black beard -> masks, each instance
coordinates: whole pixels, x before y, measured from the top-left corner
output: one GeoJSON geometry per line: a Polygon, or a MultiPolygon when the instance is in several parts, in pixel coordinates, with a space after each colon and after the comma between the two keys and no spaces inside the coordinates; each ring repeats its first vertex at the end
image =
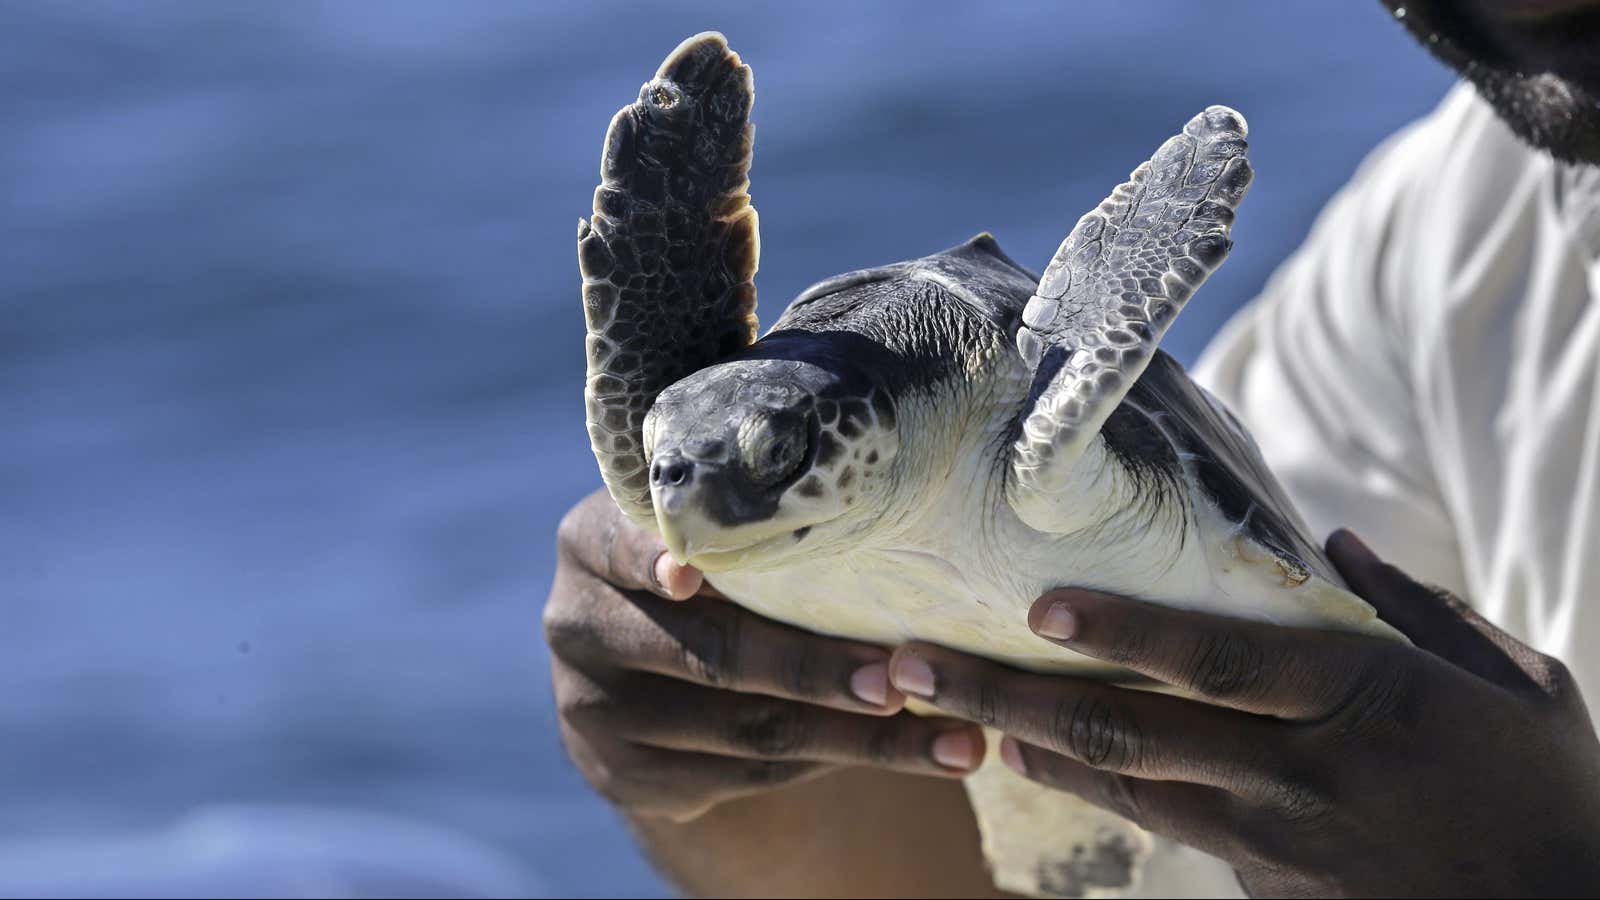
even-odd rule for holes
{"type": "MultiPolygon", "coordinates": [[[[1600,165],[1600,92],[1563,75],[1549,72],[1530,74],[1521,71],[1468,21],[1450,9],[1450,2],[1383,0],[1397,10],[1397,19],[1434,55],[1468,79],[1499,116],[1522,140],[1568,163],[1600,165]]],[[[1579,20],[1592,25],[1593,16],[1582,16],[1579,20]]],[[[1591,35],[1596,31],[1581,27],[1576,31],[1591,35]]]]}

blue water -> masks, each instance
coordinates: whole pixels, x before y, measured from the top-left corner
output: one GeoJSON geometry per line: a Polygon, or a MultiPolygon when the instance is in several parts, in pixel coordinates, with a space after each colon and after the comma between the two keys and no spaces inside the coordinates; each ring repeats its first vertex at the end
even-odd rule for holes
{"type": "MultiPolygon", "coordinates": [[[[558,746],[538,625],[560,512],[598,483],[581,424],[581,324],[573,246],[576,218],[587,213],[604,125],[681,37],[720,28],[756,71],[754,199],[762,214],[765,318],[810,281],[847,269],[925,254],[989,228],[1015,258],[1039,268],[1072,223],[1197,109],[1225,101],[1249,117],[1257,184],[1238,221],[1235,254],[1174,327],[1167,346],[1186,361],[1301,239],[1317,209],[1375,142],[1435,103],[1451,79],[1366,2],[1033,4],[833,3],[88,3],[44,0],[0,5],[0,752],[0,862],[1,892],[79,887],[92,875],[131,892],[180,883],[124,868],[128,844],[223,807],[321,809],[383,853],[423,865],[400,830],[360,822],[417,822],[507,861],[523,891],[665,894],[605,805],[588,793],[558,746]]],[[[245,819],[237,853],[310,826],[245,819]]],[[[219,868],[207,885],[238,893],[261,887],[250,867],[219,868]]],[[[180,841],[171,868],[194,862],[180,841]]]]}

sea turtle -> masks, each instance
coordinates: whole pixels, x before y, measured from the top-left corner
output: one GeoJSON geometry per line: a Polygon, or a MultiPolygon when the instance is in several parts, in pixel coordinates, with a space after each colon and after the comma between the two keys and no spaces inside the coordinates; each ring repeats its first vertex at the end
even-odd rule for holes
{"type": "MultiPolygon", "coordinates": [[[[1065,585],[1092,587],[1162,603],[1288,624],[1396,635],[1347,589],[1318,550],[1240,424],[1156,345],[1182,305],[1228,253],[1234,211],[1252,181],[1242,116],[1221,105],[1203,110],[1072,229],[1040,277],[1009,259],[987,232],[933,256],[828,278],[797,296],[766,336],[756,340],[757,216],[749,201],[751,73],[720,35],[707,32],[684,41],[609,125],[591,221],[578,223],[578,249],[587,329],[586,424],[605,483],[625,514],[660,533],[676,559],[699,566],[725,595],[759,613],[807,629],[891,645],[920,638],[1039,671],[1115,675],[1114,669],[1041,640],[1027,629],[1025,611],[1044,590],[1065,585]]],[[[1126,822],[1016,777],[990,755],[968,784],[998,884],[1033,893],[1099,894],[1129,886],[1151,840],[1126,822]]]]}

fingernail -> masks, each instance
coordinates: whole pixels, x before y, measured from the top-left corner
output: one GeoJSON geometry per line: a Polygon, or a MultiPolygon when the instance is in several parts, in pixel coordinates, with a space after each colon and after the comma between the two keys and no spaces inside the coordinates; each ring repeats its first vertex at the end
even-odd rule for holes
{"type": "Polygon", "coordinates": [[[677,600],[685,599],[693,593],[692,591],[685,593],[680,589],[675,591],[673,587],[673,579],[679,567],[668,551],[662,551],[656,558],[651,572],[653,580],[662,593],[672,599],[677,600]]]}
{"type": "Polygon", "coordinates": [[[672,568],[674,564],[668,551],[662,550],[658,554],[654,561],[651,574],[656,587],[666,591],[672,568]]]}
{"type": "Polygon", "coordinates": [[[933,670],[926,661],[910,653],[902,653],[895,660],[891,675],[894,686],[904,692],[925,698],[933,697],[935,690],[935,678],[933,670]]]}
{"type": "Polygon", "coordinates": [[[857,698],[866,703],[879,707],[886,706],[889,686],[888,665],[884,662],[875,662],[860,667],[850,676],[850,689],[857,698]]]}
{"type": "Polygon", "coordinates": [[[972,768],[978,758],[972,734],[965,730],[946,732],[935,738],[931,746],[931,756],[939,764],[949,769],[964,770],[972,768]]]}
{"type": "Polygon", "coordinates": [[[1044,637],[1064,641],[1072,639],[1076,631],[1077,623],[1075,613],[1062,603],[1054,603],[1047,608],[1040,620],[1036,633],[1044,637]]]}
{"type": "Polygon", "coordinates": [[[1010,737],[1002,738],[1000,746],[1000,755],[1003,763],[1011,769],[1021,775],[1026,775],[1026,767],[1018,743],[1010,737]]]}

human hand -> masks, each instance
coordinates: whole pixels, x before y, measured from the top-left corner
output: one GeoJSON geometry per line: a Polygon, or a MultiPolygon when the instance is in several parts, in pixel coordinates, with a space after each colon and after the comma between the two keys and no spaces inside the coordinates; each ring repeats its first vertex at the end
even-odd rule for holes
{"type": "Polygon", "coordinates": [[[559,527],[557,571],[544,614],[545,635],[552,651],[552,675],[563,741],[582,773],[602,794],[626,812],[685,821],[726,800],[775,788],[844,765],[868,765],[927,775],[961,776],[982,759],[982,732],[966,722],[903,713],[904,696],[887,683],[888,649],[828,638],[775,623],[709,594],[697,569],[674,564],[658,537],[627,521],[603,490],[574,506],[559,527]]]}
{"type": "Polygon", "coordinates": [[[1256,896],[1413,895],[1423,896],[1592,894],[1600,885],[1600,744],[1574,681],[1561,662],[1536,652],[1489,623],[1453,596],[1425,587],[1375,557],[1348,531],[1329,539],[1328,553],[1352,588],[1416,644],[1408,646],[1363,636],[1245,622],[1081,591],[1047,593],[1030,610],[1030,624],[1041,637],[1198,695],[1197,701],[1078,679],[1033,675],[927,644],[898,649],[891,664],[892,683],[948,712],[1007,732],[1000,751],[1007,764],[1040,784],[1068,791],[1154,831],[1211,853],[1234,866],[1245,889],[1256,896]]]}

